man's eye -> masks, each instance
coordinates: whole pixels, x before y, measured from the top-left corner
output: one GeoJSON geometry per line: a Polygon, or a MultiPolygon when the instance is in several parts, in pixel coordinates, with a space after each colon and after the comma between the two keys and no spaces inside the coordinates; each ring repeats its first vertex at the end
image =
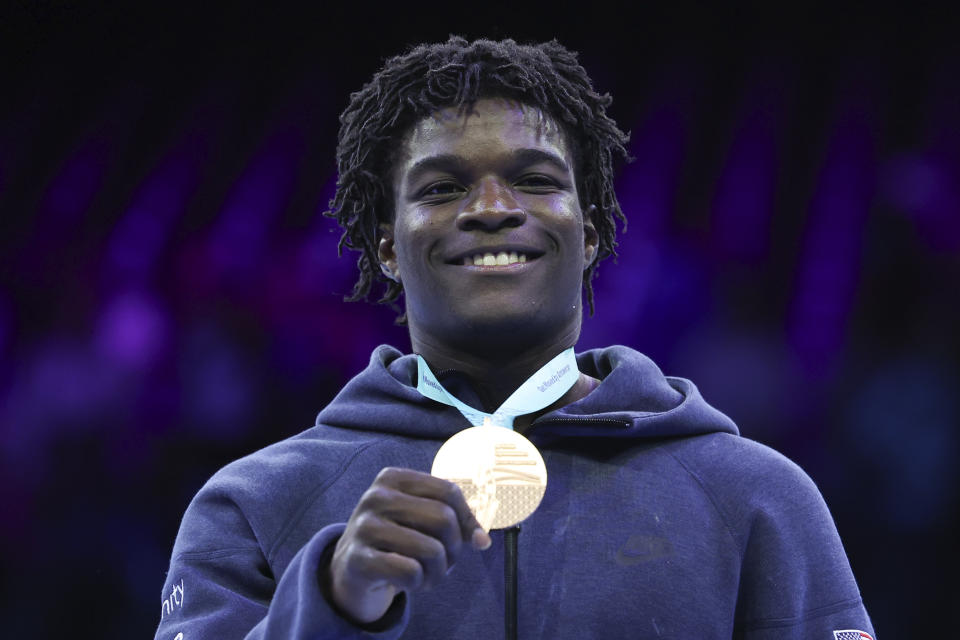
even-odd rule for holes
{"type": "Polygon", "coordinates": [[[516,184],[516,186],[538,188],[554,188],[560,185],[555,180],[546,176],[537,174],[539,175],[531,175],[522,177],[516,184]]]}
{"type": "Polygon", "coordinates": [[[429,186],[420,193],[421,197],[428,197],[449,196],[463,191],[463,188],[456,183],[448,181],[433,184],[429,186]]]}

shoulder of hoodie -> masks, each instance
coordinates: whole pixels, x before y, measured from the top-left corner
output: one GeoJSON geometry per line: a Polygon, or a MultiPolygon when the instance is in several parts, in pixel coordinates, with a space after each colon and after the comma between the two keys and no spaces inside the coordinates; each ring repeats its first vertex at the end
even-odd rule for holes
{"type": "Polygon", "coordinates": [[[200,489],[187,508],[175,546],[174,556],[185,553],[229,552],[232,548],[252,547],[269,548],[290,521],[346,471],[355,458],[370,447],[384,441],[384,435],[343,430],[317,425],[290,437],[267,446],[222,467],[200,489]],[[224,532],[237,537],[225,540],[224,532]]]}
{"type": "Polygon", "coordinates": [[[800,518],[816,514],[816,518],[832,520],[818,488],[806,472],[798,465],[772,448],[744,437],[728,433],[713,433],[690,438],[684,438],[665,444],[664,448],[686,471],[707,495],[720,514],[734,538],[742,547],[746,545],[750,530],[757,518],[779,521],[782,526],[816,526],[823,523],[800,523],[800,518]]]}

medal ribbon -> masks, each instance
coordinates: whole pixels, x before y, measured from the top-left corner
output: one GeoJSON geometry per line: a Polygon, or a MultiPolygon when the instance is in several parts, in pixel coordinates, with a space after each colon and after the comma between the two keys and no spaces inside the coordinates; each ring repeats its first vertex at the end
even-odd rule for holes
{"type": "Polygon", "coordinates": [[[472,425],[477,426],[491,424],[512,429],[514,420],[518,416],[532,413],[550,405],[566,393],[580,377],[573,346],[562,352],[543,366],[510,395],[498,409],[491,414],[470,407],[448,392],[438,381],[422,356],[418,355],[418,379],[417,390],[426,397],[457,408],[472,425]]]}

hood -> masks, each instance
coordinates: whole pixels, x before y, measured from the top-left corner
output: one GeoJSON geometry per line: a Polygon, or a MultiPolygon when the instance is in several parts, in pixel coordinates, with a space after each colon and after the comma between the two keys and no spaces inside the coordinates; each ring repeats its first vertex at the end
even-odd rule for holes
{"type": "MultiPolygon", "coordinates": [[[[577,360],[580,371],[600,380],[601,384],[581,400],[545,414],[534,421],[527,433],[536,435],[647,438],[673,437],[719,432],[739,434],[735,424],[726,416],[706,403],[693,383],[683,378],[666,377],[650,359],[634,350],[622,345],[578,353],[577,360]]],[[[358,430],[400,434],[405,436],[445,439],[471,425],[456,409],[426,398],[416,390],[417,362],[415,356],[403,354],[391,346],[381,345],[374,350],[367,368],[351,380],[317,418],[317,424],[358,430]]],[[[451,391],[470,405],[470,399],[451,386],[451,391]]]]}

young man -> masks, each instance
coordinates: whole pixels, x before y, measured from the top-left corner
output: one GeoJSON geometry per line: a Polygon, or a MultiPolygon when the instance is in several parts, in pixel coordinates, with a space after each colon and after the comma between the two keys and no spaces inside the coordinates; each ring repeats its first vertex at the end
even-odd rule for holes
{"type": "Polygon", "coordinates": [[[387,301],[403,296],[414,355],[384,346],[318,417],[315,427],[225,467],[199,492],[183,518],[163,596],[158,639],[399,637],[426,638],[504,637],[504,628],[522,638],[870,638],[872,629],[829,513],[814,485],[799,468],[772,450],[740,437],[733,422],[703,402],[692,382],[663,376],[651,361],[625,346],[572,355],[581,327],[581,286],[592,306],[590,282],[598,261],[615,251],[615,217],[622,217],[612,186],[612,155],[623,154],[626,137],[604,113],[610,98],[596,94],[574,55],[555,43],[532,46],[454,38],[441,45],[421,46],[388,62],[344,112],[338,154],[340,176],[332,210],[345,229],[344,244],[361,252],[356,297],[364,297],[378,278],[387,282],[387,301]],[[549,479],[542,502],[519,530],[485,532],[456,485],[428,473],[443,442],[480,420],[489,419],[526,436],[542,453],[549,479]],[[537,401],[516,411],[518,390],[537,401]]]}

